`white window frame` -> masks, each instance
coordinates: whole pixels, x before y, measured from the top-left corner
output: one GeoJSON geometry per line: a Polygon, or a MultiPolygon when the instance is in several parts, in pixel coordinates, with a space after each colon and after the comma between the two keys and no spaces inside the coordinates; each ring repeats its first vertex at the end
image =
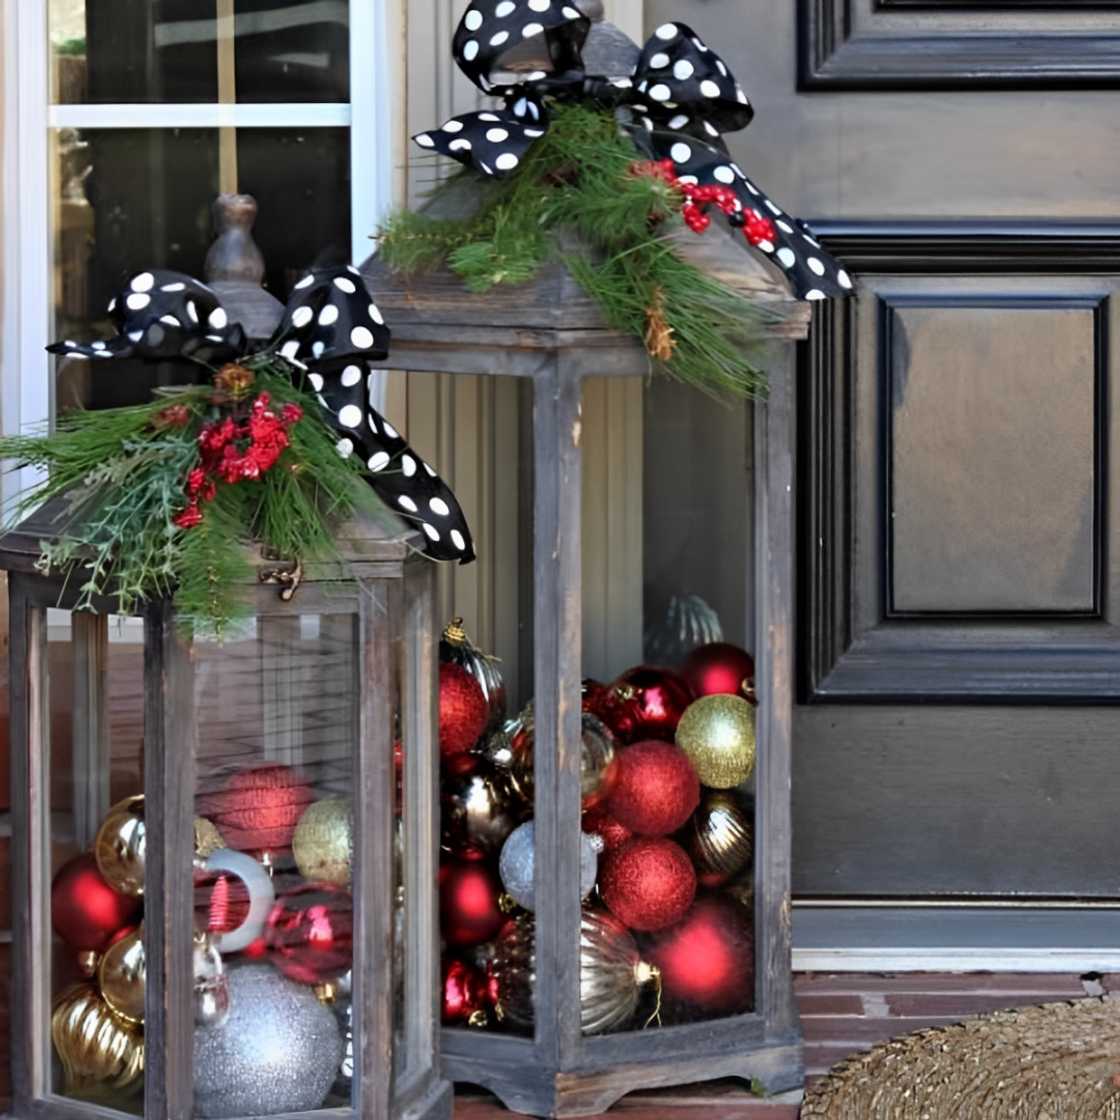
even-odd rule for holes
{"type": "MultiPolygon", "coordinates": [[[[349,0],[350,103],[52,105],[50,101],[48,0],[1,0],[0,20],[3,122],[0,288],[0,428],[6,434],[28,433],[47,424],[52,417],[52,382],[50,360],[43,347],[50,341],[53,289],[51,210],[52,170],[49,161],[49,131],[60,127],[93,128],[347,127],[350,131],[352,260],[359,263],[373,250],[369,238],[392,205],[396,193],[399,140],[396,134],[401,30],[405,0],[349,0]]],[[[32,479],[5,474],[0,482],[3,510],[32,479]]]]}

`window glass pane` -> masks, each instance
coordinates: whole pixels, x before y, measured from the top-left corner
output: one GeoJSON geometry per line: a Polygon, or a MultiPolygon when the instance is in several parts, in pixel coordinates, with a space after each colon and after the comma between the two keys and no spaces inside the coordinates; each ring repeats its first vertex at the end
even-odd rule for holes
{"type": "Polygon", "coordinates": [[[49,0],[53,100],[58,104],[87,103],[103,104],[237,101],[246,102],[344,102],[349,101],[348,0],[130,0],[49,0]],[[234,15],[235,37],[219,36],[219,13],[234,15]]]}
{"type": "Polygon", "coordinates": [[[346,102],[350,100],[348,0],[238,0],[236,7],[236,67],[238,100],[250,102],[346,102]]]}
{"type": "MultiPolygon", "coordinates": [[[[170,268],[203,278],[206,253],[214,238],[210,209],[219,188],[219,131],[206,129],[62,129],[54,134],[55,191],[54,234],[54,338],[84,338],[111,334],[107,303],[132,274],[148,267],[170,268]]],[[[253,234],[266,260],[265,287],[283,301],[294,282],[308,266],[340,263],[350,256],[348,129],[276,129],[239,130],[237,140],[239,188],[256,196],[261,210],[253,234]]],[[[56,400],[59,411],[75,406],[108,407],[138,399],[153,383],[178,384],[197,376],[196,368],[116,362],[111,377],[93,377],[89,363],[70,359],[60,364],[56,400]]]]}

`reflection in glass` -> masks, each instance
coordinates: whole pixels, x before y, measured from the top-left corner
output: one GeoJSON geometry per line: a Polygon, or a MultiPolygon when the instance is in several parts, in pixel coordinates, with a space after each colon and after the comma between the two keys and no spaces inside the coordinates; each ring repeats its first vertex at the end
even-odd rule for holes
{"type": "MultiPolygon", "coordinates": [[[[146,267],[170,268],[203,278],[206,254],[214,239],[210,208],[219,188],[219,132],[205,129],[62,129],[53,134],[57,190],[54,225],[55,338],[85,338],[112,333],[106,305],[131,275],[146,267]]],[[[283,301],[294,282],[308,267],[340,263],[349,257],[349,135],[347,129],[275,129],[240,129],[236,134],[240,188],[259,199],[259,217],[253,232],[267,263],[265,287],[283,301]]],[[[69,360],[61,364],[56,396],[59,412],[75,406],[110,407],[144,399],[152,384],[181,384],[201,377],[193,364],[166,363],[156,370],[142,363],[115,362],[112,377],[94,376],[88,362],[69,360]]]]}
{"type": "Polygon", "coordinates": [[[142,942],[144,868],[143,785],[143,660],[141,631],[137,621],[54,610],[47,611],[50,768],[50,861],[55,870],[51,891],[51,999],[52,1090],[57,1094],[138,1115],[143,1105],[145,963],[142,942]],[[105,696],[96,691],[95,665],[104,665],[105,696]]]}
{"type": "Polygon", "coordinates": [[[349,102],[348,0],[161,0],[124,4],[110,0],[49,0],[49,14],[52,51],[52,100],[59,104],[110,104],[218,102],[349,102]],[[218,16],[232,13],[233,34],[230,38],[218,16]]]}
{"type": "MultiPolygon", "coordinates": [[[[719,1019],[751,1011],[754,1001],[753,891],[755,718],[750,507],[752,414],[744,403],[719,403],[664,380],[591,378],[583,386],[580,439],[582,458],[582,707],[580,756],[582,831],[579,993],[583,1034],[590,1036],[719,1019]]],[[[527,1036],[534,1030],[538,891],[556,886],[537,879],[534,760],[540,749],[533,703],[532,600],[518,593],[532,582],[531,537],[530,402],[524,394],[503,411],[503,378],[490,378],[492,397],[467,390],[475,379],[455,377],[456,407],[478,408],[485,419],[467,438],[458,427],[456,451],[465,461],[487,464],[472,481],[493,510],[491,547],[480,557],[476,584],[458,575],[446,600],[453,623],[445,634],[441,679],[441,724],[444,859],[441,876],[444,1024],[527,1036]],[[471,663],[459,650],[464,630],[503,673],[510,707],[504,724],[486,730],[487,688],[472,688],[456,670],[471,663]],[[467,719],[478,707],[481,726],[467,719]]]]}
{"type": "Polygon", "coordinates": [[[358,731],[357,672],[352,615],[261,617],[242,637],[222,644],[195,643],[195,706],[198,713],[198,783],[194,809],[212,839],[195,884],[196,938],[218,965],[227,998],[196,1004],[195,1103],[199,1117],[226,1117],[300,1112],[350,1104],[352,1081],[344,1069],[350,1026],[355,900],[352,896],[353,814],[351,800],[358,731]]]}

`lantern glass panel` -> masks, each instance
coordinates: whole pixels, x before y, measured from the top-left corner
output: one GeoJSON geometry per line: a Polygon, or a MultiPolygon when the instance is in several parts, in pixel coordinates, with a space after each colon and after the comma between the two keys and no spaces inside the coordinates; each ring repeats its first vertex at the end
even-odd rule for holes
{"type": "Polygon", "coordinates": [[[140,942],[143,911],[143,631],[139,620],[50,609],[34,613],[46,623],[45,670],[41,678],[45,718],[39,743],[50,784],[50,830],[47,863],[56,872],[51,893],[50,995],[52,1000],[50,1089],[53,1093],[125,1113],[143,1112],[144,958],[140,942]]]}
{"type": "Polygon", "coordinates": [[[202,1117],[265,1115],[350,1106],[352,1093],[352,963],[361,899],[354,896],[355,849],[353,797],[360,732],[358,616],[340,607],[338,612],[261,615],[222,642],[195,642],[193,707],[197,721],[196,832],[202,837],[204,870],[196,876],[195,927],[207,934],[195,958],[195,1112],[202,1117]]]}
{"type": "MultiPolygon", "coordinates": [[[[618,771],[605,807],[611,824],[634,835],[602,855],[594,904],[609,911],[628,928],[641,959],[640,974],[655,970],[632,1016],[611,1031],[674,1026],[746,1013],[755,1007],[753,876],[755,713],[753,702],[753,652],[752,410],[745,402],[718,401],[666,379],[589,378],[583,385],[583,673],[609,684],[600,714],[618,741],[618,771]]],[[[584,941],[583,973],[594,956],[584,941]]]]}
{"type": "Polygon", "coordinates": [[[471,433],[460,433],[462,469],[455,479],[456,491],[467,502],[477,538],[479,560],[468,568],[444,568],[440,592],[441,623],[459,619],[474,654],[444,637],[441,647],[440,776],[441,805],[440,930],[443,945],[441,1006],[444,1026],[454,1029],[488,1029],[521,1035],[533,1035],[531,983],[523,959],[515,963],[516,978],[494,972],[494,942],[511,916],[524,922],[529,912],[513,900],[531,904],[535,881],[531,860],[532,838],[525,829],[534,816],[534,648],[535,644],[533,382],[511,376],[411,375],[410,393],[454,400],[456,411],[484,418],[471,433]],[[508,840],[507,881],[503,884],[502,857],[508,840]],[[497,1008],[491,996],[495,981],[502,992],[497,1008]],[[501,678],[498,691],[485,666],[501,678]],[[482,714],[475,710],[480,698],[486,704],[482,714]]]}

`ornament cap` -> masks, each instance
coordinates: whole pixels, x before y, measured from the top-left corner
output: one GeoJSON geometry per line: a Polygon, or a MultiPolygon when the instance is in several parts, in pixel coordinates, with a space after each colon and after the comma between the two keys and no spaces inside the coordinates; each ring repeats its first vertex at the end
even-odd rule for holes
{"type": "Polygon", "coordinates": [[[442,636],[445,641],[456,647],[466,645],[468,640],[463,618],[457,616],[450,621],[444,629],[442,636]]]}

